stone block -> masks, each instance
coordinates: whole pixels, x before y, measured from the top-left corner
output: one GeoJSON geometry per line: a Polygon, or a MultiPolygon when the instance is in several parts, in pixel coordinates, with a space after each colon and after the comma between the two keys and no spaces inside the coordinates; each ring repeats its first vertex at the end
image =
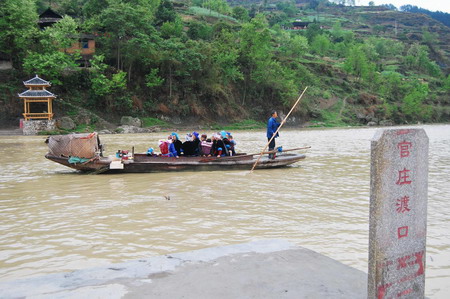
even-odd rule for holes
{"type": "Polygon", "coordinates": [[[428,137],[423,129],[379,129],[375,135],[371,147],[371,183],[370,206],[369,257],[368,298],[424,298],[425,282],[425,266],[427,214],[428,164],[428,137]]]}
{"type": "Polygon", "coordinates": [[[67,116],[65,116],[60,118],[59,118],[56,123],[58,127],[58,128],[66,130],[72,130],[76,127],[75,122],[72,120],[73,119],[67,116]]]}
{"type": "Polygon", "coordinates": [[[56,121],[54,120],[29,120],[23,122],[23,135],[36,135],[40,132],[45,131],[52,131],[56,130],[56,121]]]}
{"type": "Polygon", "coordinates": [[[122,126],[126,126],[141,127],[142,126],[142,122],[139,118],[135,118],[130,116],[123,116],[121,119],[121,124],[122,126]]]}

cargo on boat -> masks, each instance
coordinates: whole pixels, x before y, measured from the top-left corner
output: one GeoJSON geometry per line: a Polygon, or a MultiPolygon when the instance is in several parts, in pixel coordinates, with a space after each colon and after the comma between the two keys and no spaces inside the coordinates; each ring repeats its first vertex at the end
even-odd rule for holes
{"type": "MultiPolygon", "coordinates": [[[[49,136],[46,141],[50,151],[44,156],[50,160],[71,168],[84,172],[107,173],[138,173],[195,170],[205,171],[214,170],[250,170],[258,158],[261,153],[251,154],[239,153],[233,156],[215,157],[189,156],[180,156],[180,158],[159,156],[149,156],[144,153],[135,153],[133,152],[125,154],[121,157],[112,156],[104,156],[101,143],[98,135],[96,132],[87,134],[76,134],[49,136]]],[[[270,159],[266,156],[261,158],[256,167],[258,169],[283,167],[297,162],[307,157],[303,154],[293,153],[285,153],[301,149],[288,149],[277,153],[276,158],[270,159]]],[[[272,152],[264,152],[267,154],[272,152]]]]}

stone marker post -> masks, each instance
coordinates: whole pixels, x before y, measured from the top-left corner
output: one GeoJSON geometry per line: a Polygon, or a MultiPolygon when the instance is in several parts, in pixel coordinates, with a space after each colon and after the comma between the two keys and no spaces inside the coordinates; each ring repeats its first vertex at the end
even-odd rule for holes
{"type": "Polygon", "coordinates": [[[371,184],[370,207],[369,258],[368,298],[424,298],[427,209],[428,165],[428,137],[423,129],[387,129],[377,131],[371,145],[371,184]]]}

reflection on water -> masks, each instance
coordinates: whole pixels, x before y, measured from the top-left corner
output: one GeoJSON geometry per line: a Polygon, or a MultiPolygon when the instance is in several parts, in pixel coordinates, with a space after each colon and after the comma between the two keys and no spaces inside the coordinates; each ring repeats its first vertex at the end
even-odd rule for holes
{"type": "MultiPolygon", "coordinates": [[[[298,130],[284,130],[276,143],[284,148],[311,145],[306,160],[285,169],[258,170],[251,174],[246,171],[198,172],[110,175],[82,175],[43,158],[46,152],[45,137],[0,137],[0,229],[0,281],[41,275],[45,273],[65,271],[157,255],[270,238],[283,238],[336,259],[346,264],[367,272],[369,204],[370,141],[376,130],[371,128],[356,129],[298,130]]],[[[443,298],[450,290],[447,283],[450,277],[450,227],[448,199],[450,195],[449,175],[450,171],[450,126],[425,126],[430,142],[430,158],[427,255],[427,295],[433,298],[443,298]]],[[[132,135],[109,135],[101,136],[109,154],[134,145],[136,152],[144,152],[149,147],[156,147],[157,140],[167,133],[132,135]]],[[[264,132],[233,132],[240,152],[257,153],[266,143],[264,132]]]]}

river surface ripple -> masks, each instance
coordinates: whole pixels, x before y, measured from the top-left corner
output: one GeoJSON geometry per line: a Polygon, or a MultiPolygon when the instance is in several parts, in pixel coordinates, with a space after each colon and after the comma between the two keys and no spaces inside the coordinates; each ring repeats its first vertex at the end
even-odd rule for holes
{"type": "MultiPolygon", "coordinates": [[[[196,172],[110,175],[83,175],[47,160],[42,156],[47,152],[44,137],[0,136],[0,230],[0,281],[39,276],[47,273],[67,271],[152,256],[264,239],[281,238],[326,255],[367,273],[368,251],[370,155],[370,141],[377,130],[373,128],[349,128],[345,129],[283,129],[276,143],[286,148],[310,145],[306,160],[284,169],[258,170],[251,175],[246,171],[196,172]]],[[[431,125],[424,127],[430,139],[426,295],[432,298],[447,298],[450,293],[450,182],[450,125],[431,125]]],[[[133,144],[138,152],[143,152],[149,147],[157,147],[157,140],[167,135],[163,132],[150,134],[124,135],[102,135],[102,140],[107,146],[107,153],[112,154],[118,149],[129,149],[133,144]]],[[[239,152],[257,153],[265,144],[265,132],[233,132],[239,152]]]]}

